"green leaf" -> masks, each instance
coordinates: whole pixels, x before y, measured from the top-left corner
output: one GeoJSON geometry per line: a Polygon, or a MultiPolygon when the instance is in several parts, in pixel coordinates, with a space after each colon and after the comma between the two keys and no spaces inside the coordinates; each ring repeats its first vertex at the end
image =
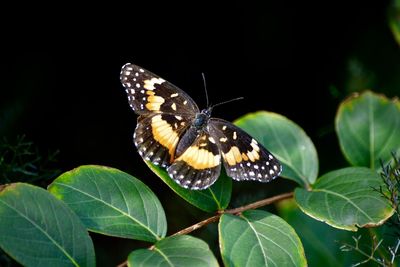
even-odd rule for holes
{"type": "Polygon", "coordinates": [[[394,211],[390,204],[390,202],[377,191],[383,184],[382,180],[379,175],[370,169],[362,167],[349,167],[328,173],[319,178],[310,191],[299,188],[295,189],[295,199],[302,211],[314,218],[337,228],[346,230],[357,231],[357,227],[371,227],[379,225],[383,223],[392,215],[394,211]]]}
{"type": "Polygon", "coordinates": [[[268,149],[272,153],[276,156],[283,166],[283,171],[281,176],[292,180],[302,185],[306,185],[314,183],[318,173],[318,159],[316,150],[311,140],[299,126],[287,118],[281,115],[275,113],[263,111],[248,114],[236,120],[235,124],[250,134],[268,149]]]}
{"type": "Polygon", "coordinates": [[[347,159],[352,165],[369,167],[375,169],[380,167],[380,159],[385,163],[391,160],[391,151],[400,151],[400,104],[397,99],[391,101],[382,95],[375,94],[369,90],[361,94],[356,94],[344,101],[339,107],[336,117],[336,131],[338,135],[341,149],[347,159]]]}
{"type": "Polygon", "coordinates": [[[166,238],[157,242],[152,249],[140,249],[130,253],[128,259],[128,266],[180,266],[184,267],[189,266],[218,266],[218,263],[216,259],[206,243],[199,239],[186,235],[179,235],[166,238]]]}
{"type": "MultiPolygon", "coordinates": [[[[352,238],[355,233],[337,229],[327,224],[314,219],[308,216],[300,210],[293,199],[288,199],[277,203],[278,214],[288,223],[293,227],[300,238],[304,247],[306,257],[309,266],[322,266],[327,267],[348,266],[352,266],[352,264],[365,260],[365,256],[355,252],[343,252],[340,248],[344,243],[353,244],[354,242],[352,238]]],[[[363,245],[367,246],[366,242],[363,242],[363,245]]]]}
{"type": "Polygon", "coordinates": [[[0,247],[12,257],[25,266],[95,266],[95,257],[93,244],[84,226],[77,216],[68,207],[45,190],[41,188],[26,184],[20,183],[16,183],[5,187],[0,193],[0,247]]]}
{"type": "Polygon", "coordinates": [[[210,187],[204,190],[194,190],[186,189],[182,187],[172,180],[169,176],[166,170],[153,164],[149,161],[145,161],[151,170],[158,176],[176,193],[184,199],[191,204],[204,211],[208,212],[212,212],[225,209],[228,205],[230,201],[232,186],[232,179],[227,176],[222,169],[221,174],[217,181],[210,187]]]}
{"type": "Polygon", "coordinates": [[[389,11],[388,16],[389,26],[395,39],[399,46],[400,44],[400,0],[392,0],[390,5],[389,7],[389,11]]]}
{"type": "Polygon", "coordinates": [[[103,234],[108,235],[141,240],[153,242],[165,236],[167,225],[164,211],[158,199],[150,189],[138,179],[126,173],[116,169],[100,166],[88,165],[76,168],[61,175],[49,186],[48,190],[58,198],[64,201],[80,218],[89,230],[103,234]]]}
{"type": "Polygon", "coordinates": [[[219,224],[219,237],[222,256],[225,266],[307,266],[306,260],[303,247],[299,238],[291,226],[287,224],[284,220],[277,216],[261,210],[250,210],[244,212],[239,216],[227,214],[222,215],[219,224]]]}

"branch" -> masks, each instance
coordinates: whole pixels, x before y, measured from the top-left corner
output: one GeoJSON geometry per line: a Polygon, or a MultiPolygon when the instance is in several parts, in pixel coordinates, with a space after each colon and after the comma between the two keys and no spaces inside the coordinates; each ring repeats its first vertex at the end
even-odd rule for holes
{"type": "Polygon", "coordinates": [[[193,225],[179,231],[173,234],[172,236],[181,235],[187,234],[204,226],[211,223],[218,221],[222,213],[206,219],[193,225]]]}
{"type": "MultiPolygon", "coordinates": [[[[244,211],[258,208],[264,206],[286,199],[293,197],[293,192],[288,192],[290,193],[285,193],[272,197],[261,200],[244,206],[232,209],[219,211],[218,214],[208,218],[193,225],[179,231],[170,236],[182,235],[187,234],[204,226],[214,222],[218,221],[220,217],[224,214],[230,214],[239,215],[244,211]]],[[[116,267],[127,267],[127,261],[126,261],[116,267]]],[[[154,245],[149,248],[150,250],[154,248],[154,245]]]]}
{"type": "Polygon", "coordinates": [[[241,207],[233,209],[222,211],[222,215],[223,213],[234,214],[239,214],[243,212],[244,211],[252,209],[256,209],[260,207],[268,205],[285,199],[292,198],[293,196],[293,192],[288,192],[290,193],[285,193],[269,198],[258,201],[241,207]]]}

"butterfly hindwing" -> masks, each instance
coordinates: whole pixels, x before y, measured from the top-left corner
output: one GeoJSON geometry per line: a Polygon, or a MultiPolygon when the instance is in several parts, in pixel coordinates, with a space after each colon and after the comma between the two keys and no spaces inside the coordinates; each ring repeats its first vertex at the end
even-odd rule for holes
{"type": "Polygon", "coordinates": [[[174,159],[176,148],[182,134],[191,122],[186,117],[167,114],[156,113],[149,116],[139,116],[137,126],[134,135],[134,142],[140,154],[145,160],[149,160],[155,164],[165,167],[170,165],[174,159]]]}
{"type": "Polygon", "coordinates": [[[182,186],[191,189],[204,189],[209,187],[216,181],[219,176],[221,168],[221,158],[218,147],[215,141],[207,131],[202,131],[197,137],[193,143],[185,149],[183,153],[178,157],[177,157],[173,163],[168,169],[169,176],[182,186]]]}
{"type": "Polygon", "coordinates": [[[266,149],[253,138],[245,132],[231,123],[221,119],[211,118],[209,121],[208,127],[210,132],[216,140],[220,149],[227,175],[236,180],[256,180],[262,182],[269,182],[281,173],[282,167],[278,160],[266,149]]]}
{"type": "Polygon", "coordinates": [[[200,111],[199,110],[195,102],[183,91],[174,85],[154,74],[153,73],[133,64],[127,63],[121,68],[120,79],[122,84],[125,88],[131,108],[138,114],[160,113],[179,114],[187,114],[193,116],[200,111]]]}

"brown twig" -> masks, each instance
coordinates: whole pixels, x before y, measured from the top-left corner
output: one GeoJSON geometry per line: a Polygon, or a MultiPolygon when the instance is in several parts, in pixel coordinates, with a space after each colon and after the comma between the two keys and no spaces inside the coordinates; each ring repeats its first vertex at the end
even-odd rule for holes
{"type": "MultiPolygon", "coordinates": [[[[182,235],[187,234],[200,228],[211,223],[218,221],[220,217],[224,214],[231,214],[238,215],[247,210],[255,209],[264,206],[271,204],[275,202],[279,201],[293,197],[293,192],[285,193],[272,197],[268,198],[240,207],[232,209],[219,211],[218,214],[208,218],[193,225],[179,231],[170,236],[182,235]]],[[[126,261],[116,267],[127,267],[127,261],[126,261]]],[[[150,249],[151,249],[155,246],[151,246],[150,249]]]]}
{"type": "Polygon", "coordinates": [[[179,231],[173,234],[172,236],[181,235],[187,234],[204,226],[211,223],[218,221],[222,213],[221,213],[206,219],[193,225],[179,231]]]}
{"type": "Polygon", "coordinates": [[[290,193],[285,193],[272,197],[265,199],[240,207],[228,210],[223,211],[222,213],[235,214],[239,214],[243,212],[244,211],[254,209],[271,204],[275,202],[279,201],[293,197],[293,192],[288,192],[290,193]]]}

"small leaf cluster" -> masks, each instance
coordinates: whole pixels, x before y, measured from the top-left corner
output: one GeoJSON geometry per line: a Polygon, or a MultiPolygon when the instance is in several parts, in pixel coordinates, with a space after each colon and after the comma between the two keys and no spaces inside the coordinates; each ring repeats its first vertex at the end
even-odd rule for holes
{"type": "Polygon", "coordinates": [[[15,142],[11,142],[5,138],[0,142],[0,184],[4,184],[18,181],[32,183],[49,181],[53,179],[59,175],[60,171],[50,166],[56,162],[56,158],[59,152],[59,151],[50,152],[44,156],[39,153],[38,148],[31,142],[26,140],[25,135],[17,136],[15,142]]]}

